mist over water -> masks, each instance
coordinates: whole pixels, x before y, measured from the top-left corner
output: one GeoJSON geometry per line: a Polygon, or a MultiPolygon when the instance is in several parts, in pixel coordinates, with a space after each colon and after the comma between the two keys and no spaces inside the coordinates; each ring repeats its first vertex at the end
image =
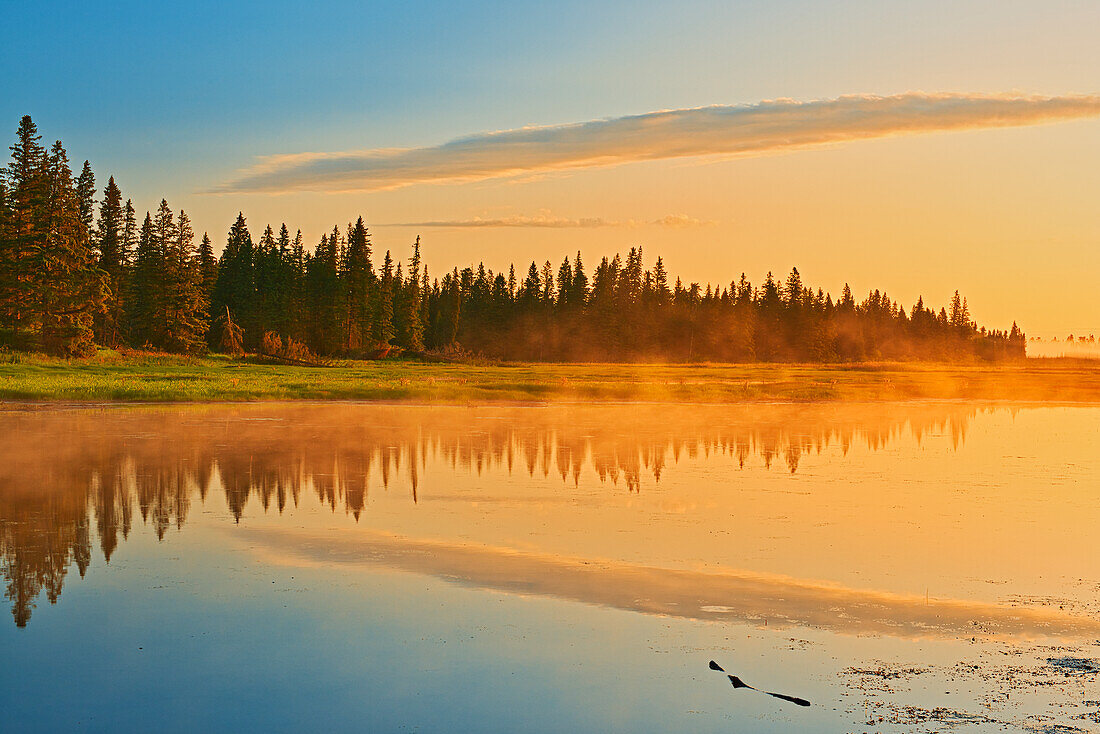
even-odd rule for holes
{"type": "Polygon", "coordinates": [[[333,702],[360,684],[377,730],[477,721],[483,730],[725,730],[734,722],[762,722],[760,730],[837,730],[859,721],[869,707],[896,724],[913,711],[947,710],[982,717],[975,730],[1032,726],[1055,703],[1070,723],[1096,674],[1063,675],[1046,658],[1100,658],[1100,559],[1093,551],[1100,409],[929,403],[489,407],[384,406],[348,403],[21,409],[0,412],[0,532],[0,566],[13,622],[1,627],[3,705],[27,729],[67,728],[92,711],[93,730],[148,724],[153,711],[125,692],[139,674],[155,698],[184,685],[211,704],[202,716],[170,701],[171,729],[229,729],[231,701],[258,686],[281,693],[253,724],[294,730],[293,721],[342,730],[361,724],[366,710],[333,702]],[[120,663],[102,676],[113,692],[95,700],[96,686],[56,711],[31,710],[19,696],[64,658],[76,674],[104,654],[120,663]],[[794,713],[768,697],[739,697],[698,670],[720,654],[746,682],[811,699],[817,705],[794,713]],[[300,678],[282,674],[324,658],[333,687],[304,694],[300,678]],[[1001,700],[1005,659],[1037,683],[1001,700]],[[631,674],[605,669],[609,659],[630,660],[631,674]],[[197,670],[232,681],[216,692],[197,670]],[[465,680],[449,692],[431,671],[465,680]],[[524,703],[551,689],[557,703],[524,703]]]}

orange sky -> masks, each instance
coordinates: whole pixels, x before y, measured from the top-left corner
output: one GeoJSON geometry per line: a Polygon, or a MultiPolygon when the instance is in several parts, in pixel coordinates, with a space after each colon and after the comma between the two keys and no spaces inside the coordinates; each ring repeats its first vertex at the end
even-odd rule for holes
{"type": "Polygon", "coordinates": [[[945,303],[957,287],[969,298],[972,314],[981,323],[1001,329],[1016,319],[1028,333],[1051,336],[1100,330],[1100,315],[1093,292],[1100,263],[1100,213],[1094,199],[1100,187],[1100,121],[1085,120],[1014,129],[993,129],[869,140],[753,158],[702,157],[646,162],[468,183],[429,183],[380,192],[206,195],[194,198],[195,211],[205,220],[228,220],[242,207],[256,231],[266,221],[308,222],[310,242],[324,230],[323,222],[339,223],[360,211],[373,223],[375,249],[405,250],[420,233],[430,268],[471,264],[482,258],[493,270],[549,258],[554,263],[580,248],[590,267],[600,256],[642,245],[649,261],[662,254],[672,272],[700,282],[728,282],[744,271],[757,283],[769,269],[781,274],[796,265],[807,280],[837,294],[847,281],[857,294],[881,287],[907,305],[923,294],[926,302],[945,303]],[[478,219],[522,223],[559,221],[563,226],[416,227],[380,225],[410,222],[467,221],[478,219]],[[688,224],[671,226],[652,223],[671,214],[688,224]],[[605,226],[577,226],[586,218],[604,220],[605,226]]]}

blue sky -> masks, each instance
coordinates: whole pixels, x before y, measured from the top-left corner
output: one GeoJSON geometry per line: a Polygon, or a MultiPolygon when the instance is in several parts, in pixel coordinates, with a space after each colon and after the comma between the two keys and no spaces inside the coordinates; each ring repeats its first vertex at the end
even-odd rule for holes
{"type": "Polygon", "coordinates": [[[1093,34],[1100,25],[1100,5],[1090,2],[668,2],[264,3],[56,3],[3,1],[10,24],[0,55],[6,73],[0,113],[10,121],[30,111],[48,134],[60,134],[71,148],[113,164],[141,169],[140,160],[153,154],[184,165],[203,164],[193,175],[201,179],[269,152],[415,145],[441,142],[463,134],[535,124],[563,123],[663,109],[788,97],[805,100],[857,92],[887,94],[905,91],[1091,91],[1100,61],[1093,34]]]}

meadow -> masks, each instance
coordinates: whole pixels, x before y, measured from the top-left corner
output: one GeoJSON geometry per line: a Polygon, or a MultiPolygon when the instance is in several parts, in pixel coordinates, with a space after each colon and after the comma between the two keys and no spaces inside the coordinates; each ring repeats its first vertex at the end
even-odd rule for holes
{"type": "Polygon", "coordinates": [[[101,351],[93,358],[68,360],[26,353],[0,353],[0,401],[94,402],[247,401],[264,400],[357,400],[455,403],[575,401],[704,402],[959,399],[1064,402],[1100,401],[1100,361],[1059,359],[1033,359],[994,364],[859,363],[847,364],[640,364],[429,362],[408,360],[348,361],[325,367],[290,366],[222,356],[188,357],[150,353],[101,351]]]}

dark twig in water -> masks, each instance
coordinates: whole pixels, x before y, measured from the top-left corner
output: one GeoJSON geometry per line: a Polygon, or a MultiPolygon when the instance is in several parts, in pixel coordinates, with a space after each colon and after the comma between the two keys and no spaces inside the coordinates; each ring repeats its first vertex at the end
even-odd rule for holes
{"type": "MultiPolygon", "coordinates": [[[[773,697],[793,703],[800,706],[807,707],[811,705],[808,700],[783,694],[760,690],[743,682],[739,677],[732,675],[726,674],[734,688],[745,688],[766,694],[773,697]]],[[[725,670],[715,661],[711,660],[709,664],[710,669],[725,673],[725,670]]]]}

